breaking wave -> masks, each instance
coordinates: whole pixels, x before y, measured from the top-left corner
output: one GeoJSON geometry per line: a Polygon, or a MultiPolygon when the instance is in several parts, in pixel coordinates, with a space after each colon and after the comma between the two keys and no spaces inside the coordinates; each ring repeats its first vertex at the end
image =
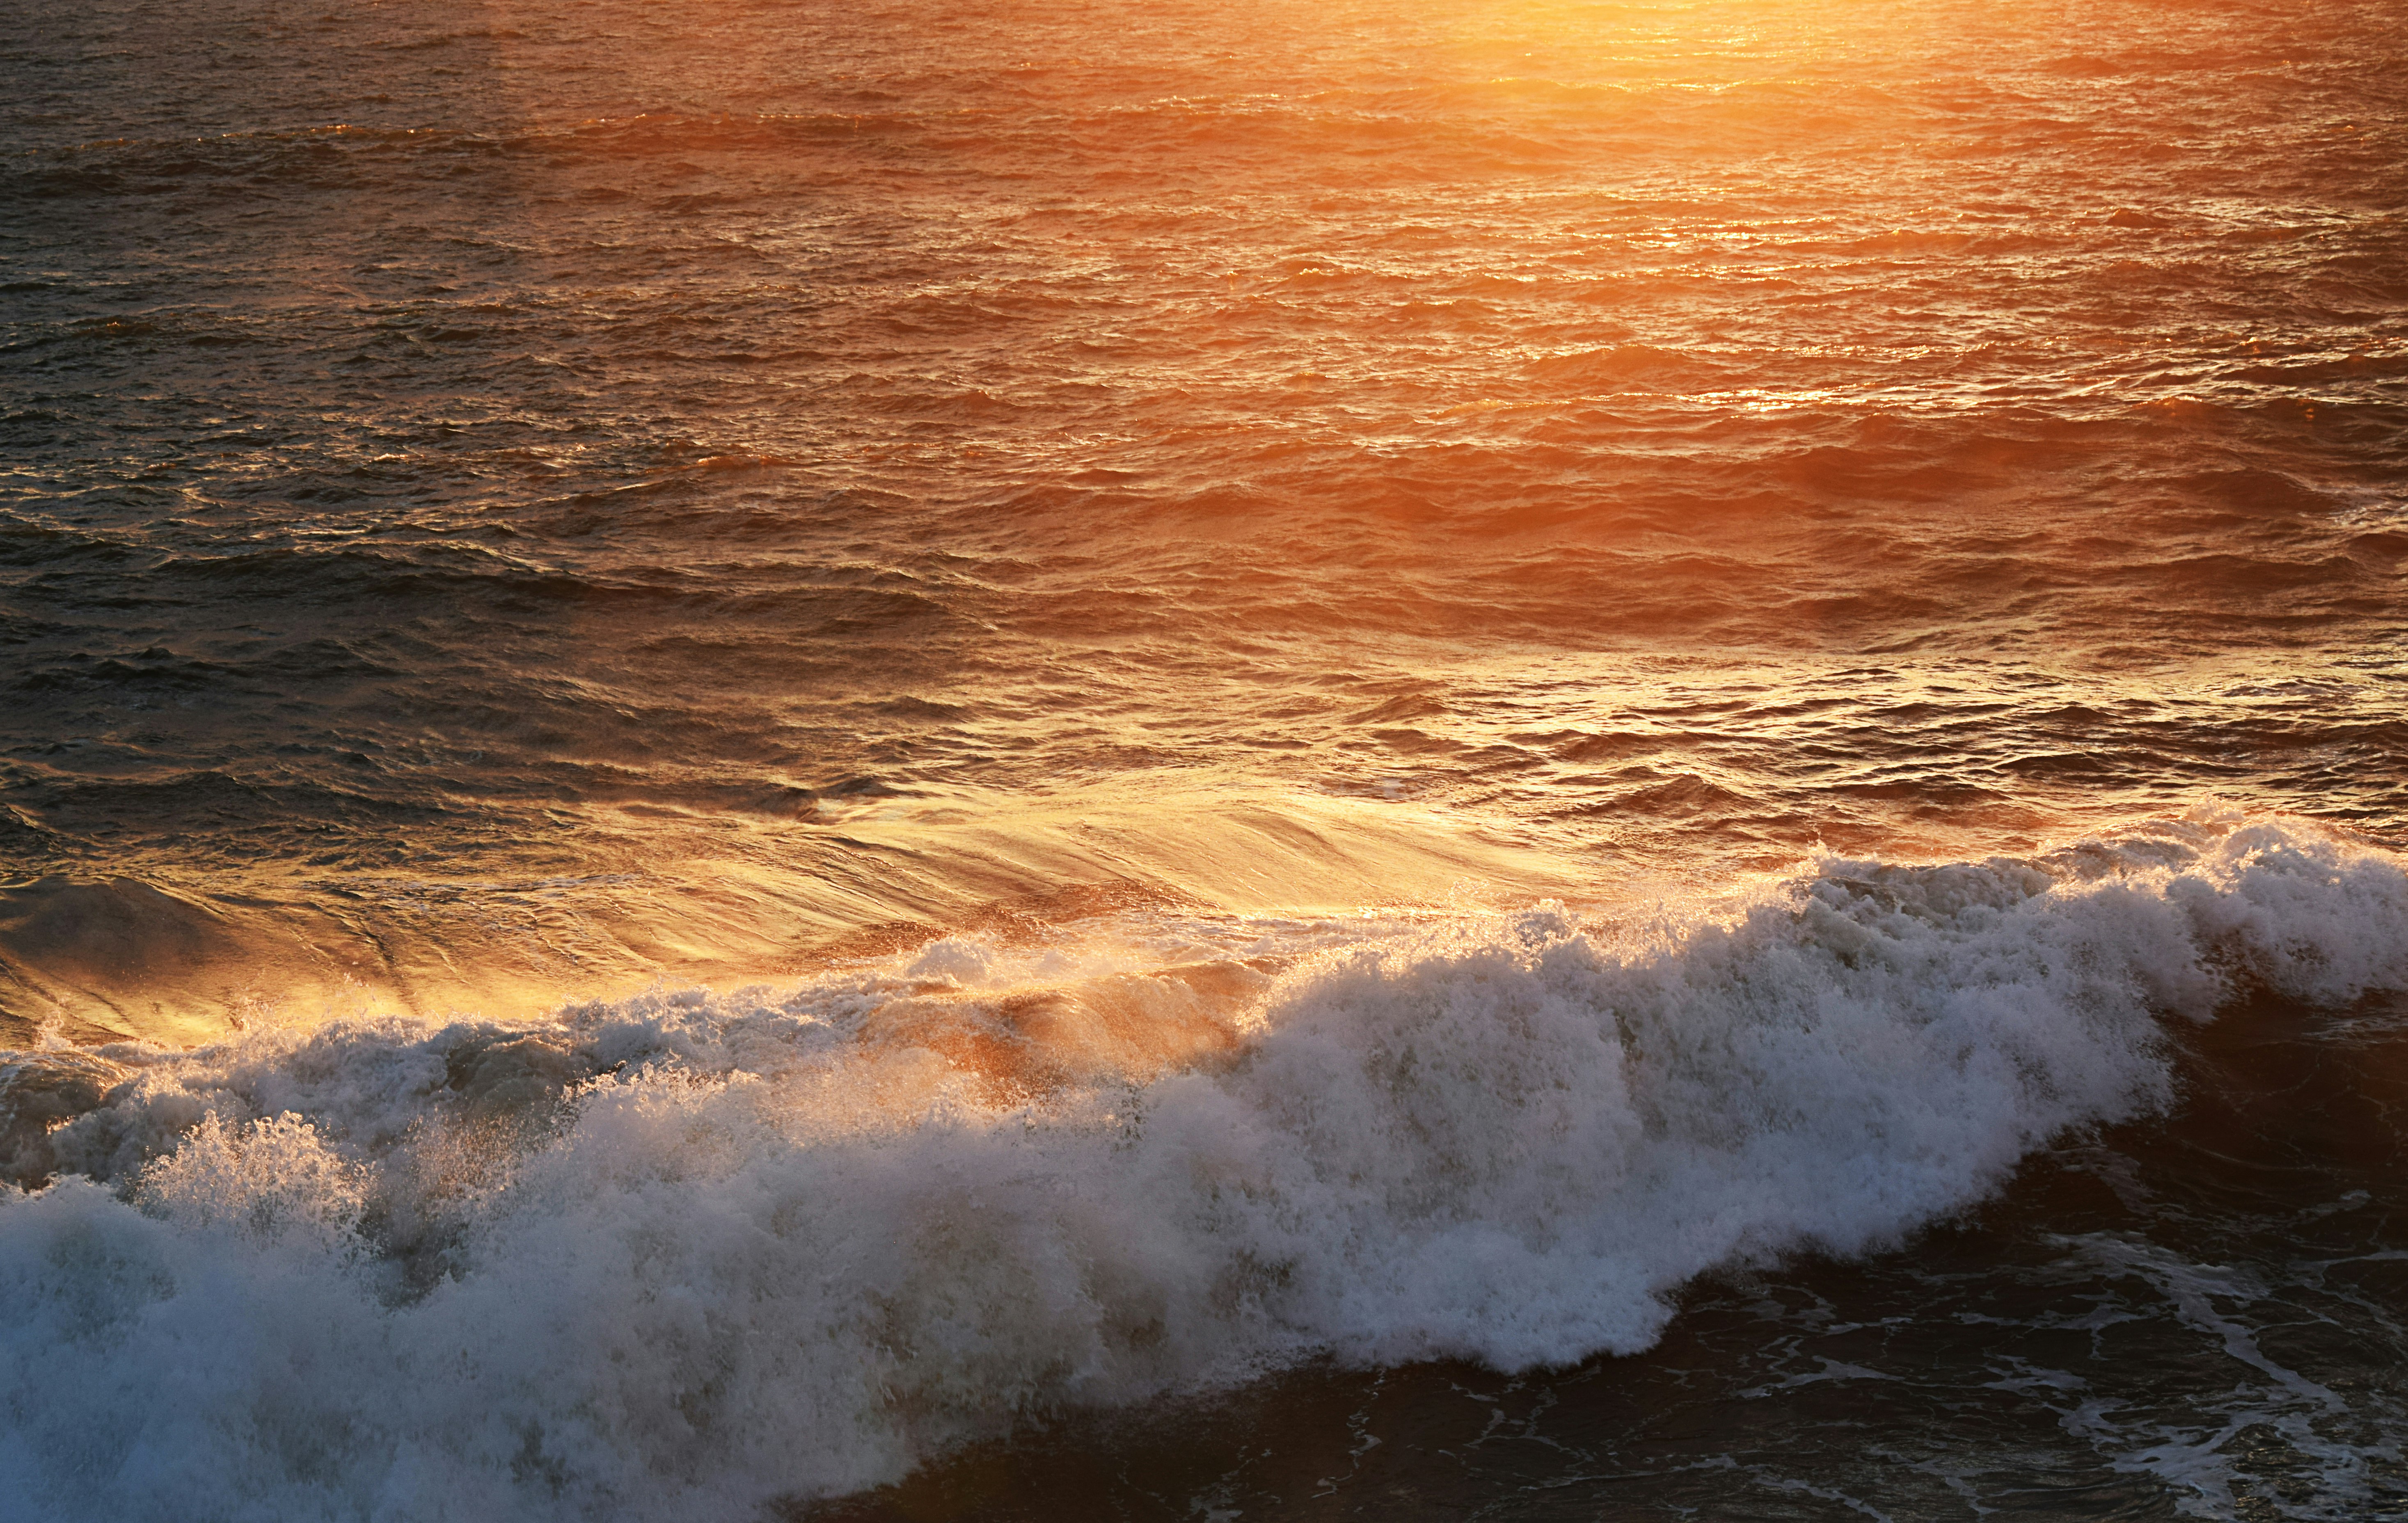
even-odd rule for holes
{"type": "Polygon", "coordinates": [[[1454,1357],[1515,1370],[1650,1345],[1684,1282],[1720,1266],[1881,1248],[1988,1196],[2051,1138],[2174,1103],[2166,1018],[2205,1019],[2241,992],[2315,1006],[2408,983],[2408,875],[2399,859],[2296,821],[2192,817],[2028,859],[1932,866],[1843,861],[1653,919],[1543,907],[1434,924],[1244,921],[1021,942],[962,936],[779,991],[659,993],[514,1025],[383,1020],[253,1033],[189,1053],[130,1046],[14,1054],[0,1081],[0,1217],[1,1486],[54,1517],[701,1517],[882,1484],[954,1445],[1058,1413],[1223,1386],[1312,1358],[1372,1365],[1454,1357]]]}

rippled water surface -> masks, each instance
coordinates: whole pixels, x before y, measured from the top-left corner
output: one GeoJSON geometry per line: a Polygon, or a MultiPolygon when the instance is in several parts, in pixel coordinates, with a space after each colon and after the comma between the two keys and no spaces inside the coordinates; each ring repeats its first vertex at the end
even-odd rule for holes
{"type": "Polygon", "coordinates": [[[0,1174],[44,1193],[0,1205],[0,1272],[22,1305],[0,1474],[137,1516],[208,1453],[224,1517],[1046,1514],[1063,1505],[1161,1515],[2395,1516],[2402,1503],[2399,1008],[2408,972],[2408,44],[2393,4],[1144,3],[102,0],[8,12],[0,72],[0,1174]],[[151,1374],[306,1292],[331,1341],[271,1357],[236,1333],[185,1395],[239,1429],[36,1425],[22,1393],[86,1380],[56,1413],[145,1413],[151,1374]],[[397,1394],[334,1419],[265,1370],[284,1359],[397,1394]],[[669,1155],[660,1178],[786,1248],[715,1237],[610,1159],[669,1155]],[[593,1325],[501,1310],[567,1282],[640,1345],[614,1365],[593,1325]],[[454,1345],[490,1349],[477,1423],[429,1362],[454,1345]],[[1315,1131],[1360,1079],[1359,1137],[1315,1131]]]}

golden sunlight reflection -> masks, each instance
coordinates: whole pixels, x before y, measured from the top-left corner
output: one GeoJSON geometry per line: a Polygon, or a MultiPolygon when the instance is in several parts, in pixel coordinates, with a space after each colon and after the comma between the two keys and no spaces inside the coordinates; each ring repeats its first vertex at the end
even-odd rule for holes
{"type": "Polygon", "coordinates": [[[44,7],[0,56],[0,1516],[34,1517],[855,1523],[905,1518],[1956,1515],[2393,1516],[2408,1490],[2399,1038],[2408,1016],[2408,78],[2397,0],[99,0],[44,7]]]}

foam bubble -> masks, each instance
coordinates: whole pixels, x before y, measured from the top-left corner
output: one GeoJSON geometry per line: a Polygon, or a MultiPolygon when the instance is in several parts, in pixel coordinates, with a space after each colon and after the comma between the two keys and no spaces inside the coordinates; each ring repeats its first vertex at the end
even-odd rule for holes
{"type": "MultiPolygon", "coordinates": [[[[1460,1356],[1511,1370],[1647,1346],[1682,1284],[1710,1268],[1802,1249],[1866,1252],[1984,1197],[2050,1137],[2169,1103],[2162,1016],[2205,1018],[2242,982],[2312,1003],[2408,983],[2408,877],[2398,860],[2291,822],[2171,821],[2035,860],[1923,867],[1837,860],[1642,938],[1551,906],[1398,932],[1224,927],[1217,953],[1186,935],[1173,959],[967,944],[774,992],[654,994],[524,1026],[369,1021],[254,1035],[191,1053],[112,1047],[106,1095],[14,1156],[62,1176],[0,1205],[0,1369],[11,1419],[0,1431],[0,1484],[48,1516],[181,1517],[205,1494],[229,1517],[696,1516],[879,1483],[959,1441],[1077,1405],[1130,1403],[1318,1356],[1366,1363],[1460,1356]]],[[[22,1054],[1,1085],[55,1096],[37,1080],[44,1055],[22,1054]]]]}

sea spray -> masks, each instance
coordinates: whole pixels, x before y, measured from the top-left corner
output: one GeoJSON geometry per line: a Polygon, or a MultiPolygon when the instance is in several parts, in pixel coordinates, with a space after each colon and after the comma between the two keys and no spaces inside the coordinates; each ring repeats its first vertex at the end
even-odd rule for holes
{"type": "MultiPolygon", "coordinates": [[[[109,1048],[123,1077],[45,1139],[56,1180],[0,1204],[2,1487],[47,1517],[709,1516],[886,1481],[956,1443],[1063,1411],[1222,1385],[1314,1356],[1369,1364],[1455,1356],[1512,1370],[1646,1347],[1696,1274],[1805,1249],[1863,1253],[1980,1201],[2054,1136],[2173,1103],[2166,1018],[2202,1019],[2243,989],[2324,1004],[2408,982],[2408,879],[2398,859],[2294,821],[2170,820],[2030,860],[1918,866],[1828,859],[1656,940],[1626,945],[1557,905],[1283,952],[1268,933],[1212,964],[1101,971],[1074,947],[1032,954],[966,940],[779,993],[652,995],[522,1026],[377,1021],[255,1034],[190,1053],[109,1048]],[[1188,1035],[1159,1051],[1131,1034],[1167,1019],[1188,1035]]],[[[9,1081],[30,1088],[49,1057],[20,1054],[9,1081]]]]}

